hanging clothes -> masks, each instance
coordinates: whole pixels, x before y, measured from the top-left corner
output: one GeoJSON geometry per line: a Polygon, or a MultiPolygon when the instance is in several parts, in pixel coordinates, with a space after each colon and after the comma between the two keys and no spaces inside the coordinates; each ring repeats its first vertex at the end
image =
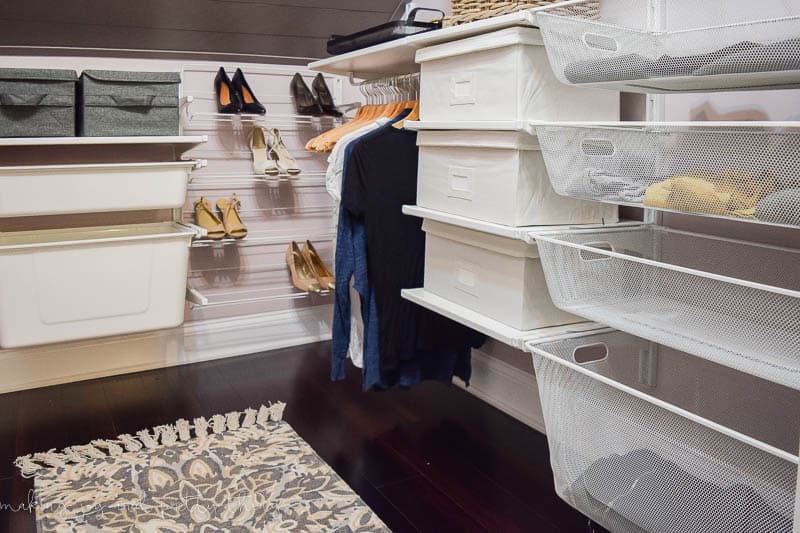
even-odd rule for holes
{"type": "MultiPolygon", "coordinates": [[[[416,196],[418,153],[415,132],[394,128],[389,123],[361,137],[346,148],[340,223],[350,224],[353,248],[358,256],[363,238],[366,262],[357,257],[353,262],[367,265],[366,277],[363,272],[356,274],[356,286],[366,307],[365,322],[365,388],[409,387],[425,379],[436,379],[450,383],[454,374],[468,383],[470,376],[470,349],[481,345],[485,337],[447,319],[418,307],[402,298],[401,289],[419,287],[423,281],[425,236],[419,219],[402,215],[402,205],[415,203],[416,196]],[[377,336],[377,346],[369,341],[377,336]],[[379,371],[376,378],[374,371],[376,365],[379,371]]],[[[344,313],[345,309],[337,304],[336,310],[344,313]]]]}

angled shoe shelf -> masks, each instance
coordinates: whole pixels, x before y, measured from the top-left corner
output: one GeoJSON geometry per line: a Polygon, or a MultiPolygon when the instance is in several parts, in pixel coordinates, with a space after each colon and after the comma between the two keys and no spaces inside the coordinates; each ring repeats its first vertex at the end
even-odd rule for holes
{"type": "Polygon", "coordinates": [[[186,299],[191,307],[207,308],[250,304],[281,301],[321,298],[331,295],[332,291],[325,290],[318,293],[301,292],[293,288],[291,293],[280,287],[267,289],[255,289],[236,291],[214,290],[206,293],[188,286],[186,290],[186,299]]]}

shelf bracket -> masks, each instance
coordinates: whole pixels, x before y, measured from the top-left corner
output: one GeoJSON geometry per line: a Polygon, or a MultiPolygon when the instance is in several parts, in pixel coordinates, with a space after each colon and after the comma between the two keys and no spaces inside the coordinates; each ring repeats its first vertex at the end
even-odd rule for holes
{"type": "Polygon", "coordinates": [[[200,306],[205,306],[209,304],[209,300],[201,293],[195,289],[187,286],[186,293],[186,300],[193,304],[200,306]]]}

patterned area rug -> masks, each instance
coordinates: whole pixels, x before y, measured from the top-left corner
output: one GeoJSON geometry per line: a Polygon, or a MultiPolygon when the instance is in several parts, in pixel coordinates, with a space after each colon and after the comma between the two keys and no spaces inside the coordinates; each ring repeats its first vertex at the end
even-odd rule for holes
{"type": "Polygon", "coordinates": [[[88,445],[19,457],[15,463],[26,477],[34,477],[37,525],[40,532],[138,532],[149,533],[228,532],[235,533],[300,531],[307,532],[389,532],[387,528],[374,513],[282,418],[284,404],[276,403],[271,406],[196,419],[191,423],[186,420],[110,440],[97,440],[88,445]]]}

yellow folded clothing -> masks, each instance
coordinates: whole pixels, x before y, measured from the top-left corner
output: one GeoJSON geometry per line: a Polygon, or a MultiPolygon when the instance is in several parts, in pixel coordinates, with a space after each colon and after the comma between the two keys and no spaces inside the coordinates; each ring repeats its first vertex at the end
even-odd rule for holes
{"type": "Polygon", "coordinates": [[[756,178],[751,174],[734,170],[725,170],[719,173],[703,170],[694,170],[684,175],[677,175],[648,187],[645,193],[644,205],[652,207],[698,213],[704,213],[749,218],[754,217],[755,207],[760,198],[775,191],[775,179],[771,176],[756,178]]]}

